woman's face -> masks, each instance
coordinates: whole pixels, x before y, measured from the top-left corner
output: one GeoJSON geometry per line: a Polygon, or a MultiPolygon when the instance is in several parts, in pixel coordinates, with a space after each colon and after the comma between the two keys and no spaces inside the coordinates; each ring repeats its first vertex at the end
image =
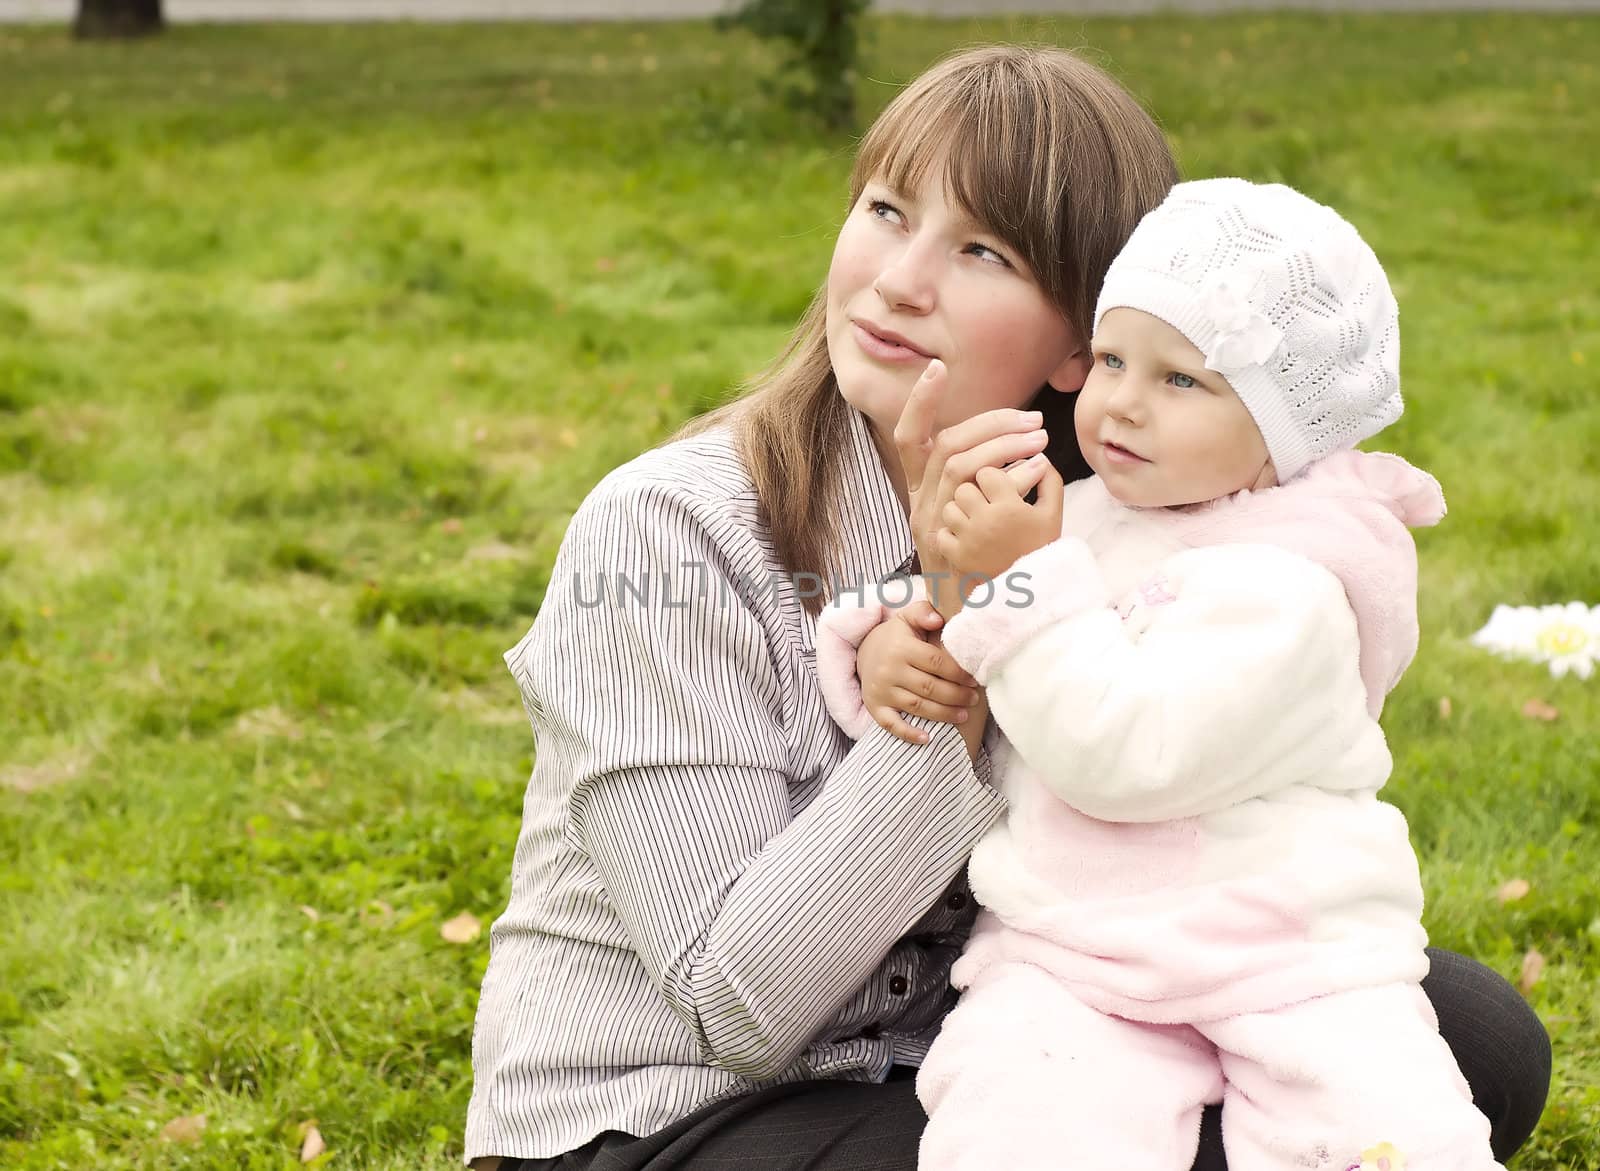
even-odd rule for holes
{"type": "Polygon", "coordinates": [[[881,441],[890,441],[906,398],[931,358],[940,358],[948,369],[948,391],[935,426],[940,429],[990,409],[1024,407],[1046,382],[1071,391],[1081,386],[1088,364],[1084,348],[1013,249],[950,202],[944,189],[941,164],[933,165],[920,192],[894,191],[877,179],[867,184],[839,232],[827,282],[827,341],[832,366],[844,398],[870,419],[881,441]]]}

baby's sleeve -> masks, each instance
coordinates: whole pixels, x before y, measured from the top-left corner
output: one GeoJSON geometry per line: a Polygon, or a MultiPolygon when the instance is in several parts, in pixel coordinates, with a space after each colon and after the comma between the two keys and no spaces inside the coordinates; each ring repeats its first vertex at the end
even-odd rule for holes
{"type": "Polygon", "coordinates": [[[841,593],[826,606],[819,617],[815,636],[816,668],[819,683],[829,714],[852,739],[861,739],[875,724],[864,706],[857,668],[858,649],[869,633],[898,610],[927,597],[925,585],[920,575],[902,579],[909,583],[909,589],[892,579],[857,591],[841,593]]]}
{"type": "Polygon", "coordinates": [[[1050,790],[1080,812],[1103,821],[1158,821],[1201,815],[1300,783],[1354,789],[1382,783],[1390,762],[1381,730],[1368,714],[1360,671],[1357,626],[1339,579],[1324,567],[1278,547],[1243,544],[1186,550],[1162,562],[1161,571],[1142,591],[1146,612],[1138,623],[1109,606],[1105,584],[1086,545],[1065,538],[1017,563],[1038,575],[1044,596],[1024,608],[963,609],[945,628],[945,649],[987,689],[995,720],[1018,755],[1050,790]]]}

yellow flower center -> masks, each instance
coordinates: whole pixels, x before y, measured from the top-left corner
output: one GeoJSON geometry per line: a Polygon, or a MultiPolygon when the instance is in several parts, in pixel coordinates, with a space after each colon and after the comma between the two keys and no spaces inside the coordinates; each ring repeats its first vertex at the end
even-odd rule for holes
{"type": "Polygon", "coordinates": [[[1581,653],[1590,643],[1590,636],[1586,630],[1572,622],[1556,622],[1540,630],[1537,637],[1537,644],[1542,652],[1552,656],[1563,656],[1581,653]]]}

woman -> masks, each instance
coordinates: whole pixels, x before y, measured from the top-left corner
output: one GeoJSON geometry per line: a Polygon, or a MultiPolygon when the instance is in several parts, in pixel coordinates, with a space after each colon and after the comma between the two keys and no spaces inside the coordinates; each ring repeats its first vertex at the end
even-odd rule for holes
{"type": "MultiPolygon", "coordinates": [[[[1065,396],[1083,385],[1089,318],[1105,270],[1136,224],[1177,178],[1161,131],[1115,81],[1062,51],[995,48],[962,53],[929,70],[894,101],[863,140],[828,281],[800,325],[787,356],[748,394],[603,479],[569,526],[538,621],[507,657],[535,730],[537,758],[528,791],[508,910],[495,924],[476,1030],[466,1158],[498,1168],[913,1168],[924,1119],[910,1079],[954,999],[947,975],[976,913],[962,876],[968,852],[1004,809],[989,783],[982,696],[961,695],[971,717],[960,727],[914,719],[929,741],[911,745],[878,728],[853,745],[832,726],[815,679],[812,636],[824,596],[871,584],[914,565],[937,572],[930,535],[956,483],[1046,447],[1066,479],[1082,476],[1065,396]],[[913,387],[929,368],[914,410],[904,411],[913,387]]],[[[1548,1046],[1538,1022],[1494,973],[1443,952],[1426,989],[1504,1152],[1531,1131],[1548,1081],[1548,1046]]],[[[1197,1167],[1222,1168],[1213,1110],[1197,1167]]]]}

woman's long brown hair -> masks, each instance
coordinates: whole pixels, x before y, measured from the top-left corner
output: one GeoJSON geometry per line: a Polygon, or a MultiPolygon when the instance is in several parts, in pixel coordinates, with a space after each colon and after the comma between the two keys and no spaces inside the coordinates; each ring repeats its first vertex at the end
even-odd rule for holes
{"type": "MultiPolygon", "coordinates": [[[[946,189],[965,212],[1016,250],[1080,339],[1090,337],[1094,303],[1109,265],[1143,215],[1159,203],[1177,178],[1173,155],[1159,128],[1128,92],[1103,71],[1062,49],[994,46],[961,51],[936,64],[896,96],[862,140],[851,175],[848,207],[854,206],[868,180],[881,179],[898,191],[917,192],[931,164],[943,160],[946,189]]],[[[777,556],[789,574],[814,573],[829,581],[839,549],[837,496],[851,410],[838,391],[827,350],[825,287],[814,297],[782,355],[737,398],[683,426],[674,439],[728,423],[754,483],[777,556]]],[[[1086,474],[1071,427],[1071,399],[1046,389],[1036,403],[1052,436],[1049,454],[1068,480],[1086,474]]],[[[814,616],[824,599],[807,597],[804,604],[814,616]]]]}

